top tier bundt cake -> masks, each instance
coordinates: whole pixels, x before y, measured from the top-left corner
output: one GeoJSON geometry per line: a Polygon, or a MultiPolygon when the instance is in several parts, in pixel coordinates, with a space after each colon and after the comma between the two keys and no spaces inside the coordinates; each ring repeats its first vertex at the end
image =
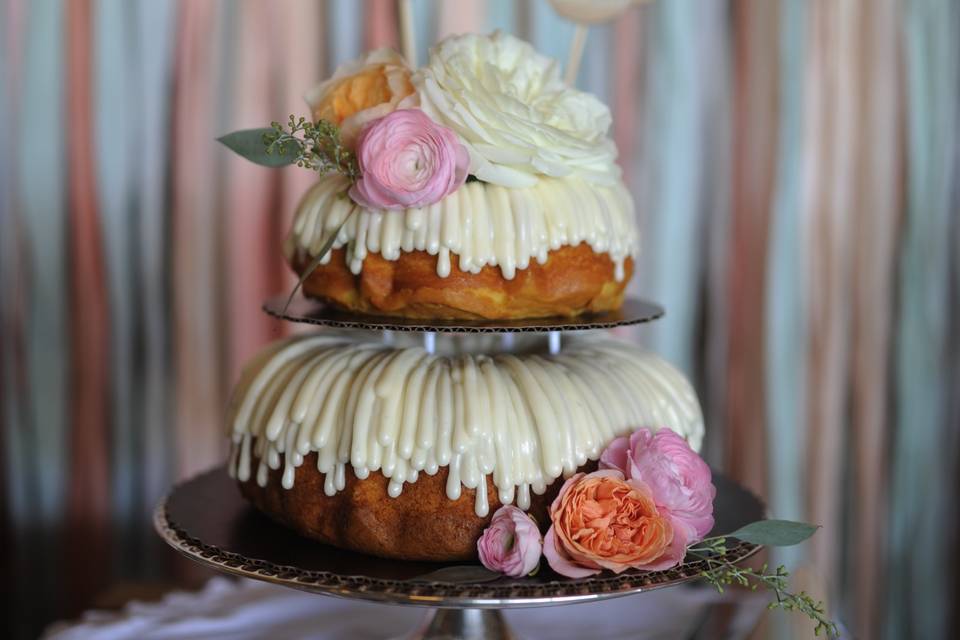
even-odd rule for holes
{"type": "Polygon", "coordinates": [[[491,36],[466,35],[447,39],[434,48],[425,67],[412,71],[397,54],[380,49],[345,67],[307,95],[315,119],[339,125],[345,151],[356,153],[358,174],[328,172],[302,199],[285,246],[287,259],[304,281],[304,293],[352,311],[420,318],[476,318],[499,319],[573,315],[619,308],[639,244],[632,198],[622,182],[610,133],[610,110],[593,96],[568,87],[561,79],[558,65],[513,36],[497,33],[491,36]],[[329,236],[336,231],[334,250],[313,264],[329,236]]]}

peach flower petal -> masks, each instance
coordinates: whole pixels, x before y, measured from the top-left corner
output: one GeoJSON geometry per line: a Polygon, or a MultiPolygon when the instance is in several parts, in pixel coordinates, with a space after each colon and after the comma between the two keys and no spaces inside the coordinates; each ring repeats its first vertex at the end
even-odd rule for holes
{"type": "Polygon", "coordinates": [[[548,533],[544,552],[554,570],[563,575],[578,577],[594,574],[599,567],[619,573],[629,568],[656,570],[672,566],[682,560],[686,538],[682,533],[676,539],[671,519],[657,510],[650,487],[640,480],[626,480],[621,472],[613,469],[606,469],[589,474],[576,474],[565,483],[551,506],[550,515],[553,525],[548,533]]]}

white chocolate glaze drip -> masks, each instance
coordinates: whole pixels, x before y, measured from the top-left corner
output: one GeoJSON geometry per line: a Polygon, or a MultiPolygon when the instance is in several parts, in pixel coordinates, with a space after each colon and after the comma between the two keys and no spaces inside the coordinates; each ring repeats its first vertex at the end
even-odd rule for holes
{"type": "MultiPolygon", "coordinates": [[[[596,253],[607,253],[615,264],[617,281],[623,279],[625,258],[637,256],[638,239],[632,198],[622,183],[604,187],[575,178],[555,179],[543,178],[533,187],[512,189],[480,182],[468,183],[439,202],[427,207],[393,211],[361,209],[339,232],[334,248],[347,247],[347,264],[354,274],[359,274],[367,253],[378,253],[387,260],[397,260],[402,252],[424,251],[437,256],[437,272],[442,278],[450,274],[452,254],[459,257],[459,267],[463,272],[478,273],[485,265],[499,267],[504,278],[513,279],[517,270],[527,269],[531,260],[546,263],[549,251],[586,242],[596,253]]],[[[299,205],[285,248],[288,257],[299,251],[315,256],[328,236],[358,206],[346,196],[347,183],[343,177],[335,174],[323,178],[307,192],[299,205]]]]}
{"type": "MultiPolygon", "coordinates": [[[[615,339],[578,337],[566,339],[560,355],[545,355],[545,343],[539,338],[517,337],[517,352],[488,355],[466,352],[450,353],[449,344],[438,340],[438,353],[430,356],[420,347],[399,348],[376,342],[360,342],[329,333],[295,338],[275,344],[249,365],[234,393],[228,413],[228,428],[232,443],[230,473],[244,482],[253,475],[265,487],[269,469],[283,469],[282,486],[292,488],[295,470],[309,453],[317,452],[317,469],[326,475],[324,491],[329,496],[344,488],[347,463],[361,479],[378,470],[389,479],[388,492],[392,498],[401,494],[405,482],[416,482],[420,471],[432,475],[445,465],[449,470],[446,492],[450,500],[459,498],[462,487],[477,489],[475,508],[480,517],[488,512],[485,476],[491,475],[502,502],[529,508],[531,491],[541,495],[556,478],[569,475],[589,460],[596,460],[610,441],[641,426],[669,428],[684,436],[698,451],[704,434],[701,411],[692,387],[676,369],[657,356],[615,339]]],[[[495,349],[499,338],[480,336],[480,349],[495,349]]]]}

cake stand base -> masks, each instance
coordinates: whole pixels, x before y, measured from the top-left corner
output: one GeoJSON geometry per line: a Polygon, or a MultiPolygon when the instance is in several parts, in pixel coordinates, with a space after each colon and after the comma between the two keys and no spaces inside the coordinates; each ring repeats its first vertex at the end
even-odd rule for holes
{"type": "Polygon", "coordinates": [[[519,640],[509,627],[505,618],[499,610],[465,608],[467,609],[438,609],[428,612],[421,626],[410,634],[402,637],[402,640],[519,640]]]}

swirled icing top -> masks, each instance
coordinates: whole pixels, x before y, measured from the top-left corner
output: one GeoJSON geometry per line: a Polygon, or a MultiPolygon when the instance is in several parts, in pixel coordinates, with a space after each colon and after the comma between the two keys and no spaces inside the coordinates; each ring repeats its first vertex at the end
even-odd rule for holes
{"type": "Polygon", "coordinates": [[[340,230],[334,248],[346,247],[348,266],[357,275],[368,253],[378,253],[387,260],[396,260],[402,252],[424,251],[437,256],[437,272],[442,278],[450,274],[451,254],[458,257],[460,270],[477,274],[485,265],[499,267],[504,278],[512,279],[517,271],[528,267],[532,258],[544,264],[549,251],[586,241],[596,253],[607,253],[615,264],[617,280],[623,280],[625,258],[637,256],[638,238],[632,198],[621,181],[606,187],[574,178],[540,180],[532,187],[512,189],[482,182],[470,182],[433,205],[396,211],[371,210],[361,207],[345,196],[348,182],[337,174],[323,178],[305,194],[299,205],[284,248],[289,258],[298,251],[315,256],[327,238],[355,208],[361,209],[340,230]]]}
{"type": "Polygon", "coordinates": [[[457,500],[463,487],[477,489],[475,508],[480,517],[488,511],[485,476],[491,475],[502,502],[529,508],[531,491],[540,494],[560,475],[568,476],[590,459],[597,459],[609,441],[642,426],[669,428],[684,436],[697,451],[703,436],[703,420],[695,393],[681,373],[661,359],[630,344],[608,338],[580,337],[566,339],[560,355],[547,355],[543,337],[518,337],[515,351],[485,356],[484,351],[496,351],[497,337],[440,338],[436,355],[415,346],[390,346],[374,341],[357,340],[328,333],[298,337],[272,345],[249,365],[235,390],[228,413],[228,429],[232,442],[230,472],[243,481],[253,477],[265,487],[269,470],[283,467],[282,485],[292,487],[296,469],[310,452],[316,452],[318,470],[326,475],[324,490],[330,496],[344,487],[347,464],[359,479],[378,469],[389,479],[388,494],[396,498],[406,482],[415,482],[420,472],[435,474],[440,467],[448,467],[447,496],[457,500]]]}

